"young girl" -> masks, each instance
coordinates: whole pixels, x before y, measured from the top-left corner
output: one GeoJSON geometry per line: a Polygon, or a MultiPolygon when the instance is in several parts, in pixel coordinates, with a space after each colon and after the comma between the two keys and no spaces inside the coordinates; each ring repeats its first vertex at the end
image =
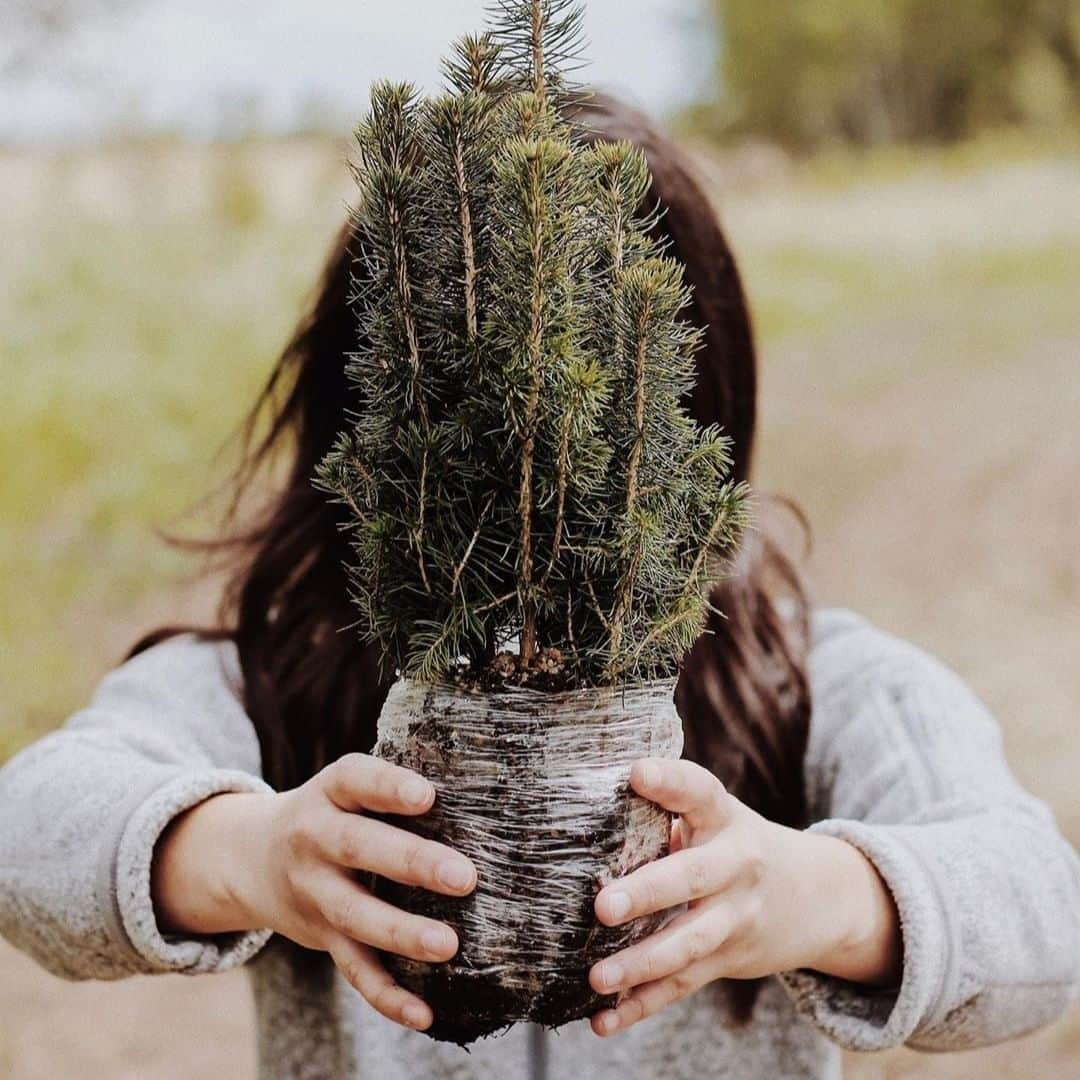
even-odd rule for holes
{"type": "MultiPolygon", "coordinates": [[[[213,973],[248,963],[257,1005],[260,1076],[268,1078],[561,1077],[836,1077],[839,1048],[958,1050],[1012,1037],[1054,1020],[1064,1009],[1079,974],[1080,866],[1045,808],[1009,775],[995,722],[959,679],[928,656],[845,611],[809,611],[796,570],[763,528],[746,535],[734,576],[716,592],[717,617],[687,659],[676,697],[686,729],[687,761],[640,761],[631,774],[636,791],[677,813],[672,855],[600,891],[595,916],[608,925],[684,904],[687,909],[659,934],[592,969],[596,990],[619,995],[617,1007],[552,1035],[521,1025],[466,1052],[421,1035],[434,1019],[427,1004],[395,985],[378,959],[380,950],[438,963],[458,948],[453,930],[377,901],[363,884],[373,873],[459,897],[474,889],[475,868],[458,853],[384,824],[372,814],[424,814],[436,795],[426,779],[367,757],[386,687],[375,653],[352,631],[338,510],[311,482],[352,404],[343,369],[356,332],[349,303],[353,239],[346,229],[331,257],[317,295],[256,408],[272,421],[238,476],[239,493],[276,454],[292,463],[266,513],[219,543],[240,560],[217,631],[158,634],[104,681],[88,707],[0,771],[0,933],[52,971],[68,978],[108,979],[153,972],[213,973]]],[[[679,152],[636,112],[597,98],[579,116],[586,139],[631,139],[647,153],[662,214],[658,227],[694,289],[692,319],[707,331],[690,408],[700,423],[719,423],[734,440],[736,478],[749,476],[755,427],[755,353],[739,278],[712,209],[679,152]]]]}

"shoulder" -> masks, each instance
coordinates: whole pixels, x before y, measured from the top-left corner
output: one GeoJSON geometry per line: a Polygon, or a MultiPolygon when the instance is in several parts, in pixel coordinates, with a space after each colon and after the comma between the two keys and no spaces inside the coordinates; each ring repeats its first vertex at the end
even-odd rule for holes
{"type": "Polygon", "coordinates": [[[134,740],[164,760],[197,753],[214,761],[239,762],[250,771],[258,771],[259,753],[255,729],[245,710],[239,661],[234,643],[186,634],[168,638],[129,659],[102,679],[88,707],[73,716],[65,726],[71,730],[94,731],[102,737],[134,740]]]}
{"type": "Polygon", "coordinates": [[[876,687],[897,691],[923,688],[961,698],[966,705],[977,705],[976,699],[961,678],[938,659],[921,648],[879,627],[859,614],[846,609],[821,609],[813,613],[808,671],[815,708],[842,708],[845,701],[857,703],[861,697],[876,687]]]}
{"type": "Polygon", "coordinates": [[[94,699],[124,697],[135,701],[151,699],[158,703],[163,695],[169,699],[220,705],[227,704],[237,705],[242,699],[242,679],[236,647],[231,640],[215,640],[191,633],[170,637],[136,654],[107,675],[99,686],[94,699]]]}
{"type": "Polygon", "coordinates": [[[833,795],[842,778],[863,789],[874,776],[887,781],[893,797],[914,802],[930,793],[951,790],[962,773],[968,793],[1009,785],[998,723],[964,680],[934,656],[850,611],[826,610],[814,614],[811,652],[808,665],[812,707],[806,758],[806,775],[811,806],[818,806],[826,795],[833,795]]]}

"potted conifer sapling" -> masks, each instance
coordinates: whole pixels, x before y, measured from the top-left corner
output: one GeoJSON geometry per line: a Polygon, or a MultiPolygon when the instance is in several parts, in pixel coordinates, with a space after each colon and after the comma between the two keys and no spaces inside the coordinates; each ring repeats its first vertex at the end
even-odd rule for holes
{"type": "Polygon", "coordinates": [[[453,961],[436,966],[388,956],[394,977],[430,1003],[437,1018],[431,1035],[464,1044],[525,1019],[555,1027],[609,1005],[586,981],[591,964],[656,929],[660,916],[611,930],[596,923],[592,902],[602,885],[667,852],[671,816],[628,790],[629,766],[640,757],[679,757],[683,731],[672,701],[680,661],[702,630],[709,595],[745,525],[746,491],[730,481],[729,443],[718,430],[698,428],[684,409],[700,335],[683,319],[689,296],[680,267],[651,238],[652,218],[641,209],[650,183],[645,158],[627,143],[586,144],[567,122],[581,25],[581,6],[564,0],[502,0],[493,7],[490,32],[460,41],[446,65],[446,93],[423,100],[407,85],[378,83],[357,134],[355,234],[359,251],[353,301],[358,321],[357,349],[348,366],[357,401],[353,421],[319,471],[319,483],[347,508],[351,547],[349,577],[363,632],[379,646],[396,681],[380,716],[377,755],[422,772],[437,788],[436,804],[425,817],[396,823],[462,850],[478,867],[478,888],[463,901],[380,881],[379,892],[402,907],[452,924],[461,944],[453,961]]]}

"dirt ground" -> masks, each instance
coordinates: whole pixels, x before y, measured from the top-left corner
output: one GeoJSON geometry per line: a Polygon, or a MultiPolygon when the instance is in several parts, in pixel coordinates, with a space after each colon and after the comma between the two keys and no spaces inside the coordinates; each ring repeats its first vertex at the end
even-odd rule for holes
{"type": "MultiPolygon", "coordinates": [[[[0,1075],[9,1080],[197,1080],[212,1076],[251,1080],[255,1076],[251,1004],[244,974],[236,972],[220,977],[188,979],[178,976],[133,979],[115,984],[69,984],[45,974],[24,957],[0,941],[0,1075]]],[[[930,1057],[903,1050],[880,1055],[849,1056],[845,1074],[851,1080],[1063,1080],[1080,1075],[1080,1019],[1074,1014],[1051,1028],[1001,1048],[930,1057]]]]}
{"type": "MultiPolygon", "coordinates": [[[[854,179],[777,170],[733,184],[723,161],[704,166],[724,196],[725,216],[746,275],[764,346],[760,486],[796,495],[814,526],[813,578],[820,602],[850,606],[938,653],[972,683],[1000,718],[1010,759],[1022,780],[1051,804],[1071,841],[1080,841],[1076,723],[1080,697],[1080,552],[1080,437],[1080,162],[1064,156],[996,163],[933,161],[854,179]]],[[[0,942],[0,1076],[13,1080],[187,1080],[215,1076],[252,1077],[251,1006],[243,977],[138,979],[114,984],[63,984],[0,942]]],[[[87,691],[92,675],[142,628],[172,610],[173,601],[116,576],[107,605],[87,588],[114,564],[130,568],[148,541],[141,517],[119,546],[108,545],[121,526],[111,519],[95,533],[91,504],[113,490],[73,472],[54,500],[68,518],[44,520],[33,541],[68,542],[88,567],[83,577],[61,575],[39,555],[19,571],[20,538],[1,551],[35,595],[2,594],[24,605],[19,671],[35,675],[12,699],[30,701],[56,676],[55,705],[25,727],[21,709],[0,717],[0,752],[56,721],[63,706],[87,691]],[[40,647],[31,636],[30,605],[55,581],[57,616],[42,620],[41,642],[67,635],[73,651],[40,647]]],[[[858,1080],[991,1077],[1057,1080],[1080,1075],[1080,1008],[1075,1007],[1058,1025],[1010,1046],[957,1055],[921,1056],[905,1051],[848,1060],[847,1075],[858,1080]]],[[[240,185],[242,214],[303,214],[297,193],[317,173],[335,176],[336,148],[271,167],[260,150],[257,197],[240,185]]],[[[294,253],[261,218],[268,240],[251,241],[234,290],[209,283],[204,290],[229,299],[228,323],[257,322],[265,305],[250,275],[295,262],[294,253]]],[[[217,427],[194,396],[185,402],[170,453],[189,453],[188,441],[217,427]]],[[[66,163],[89,201],[119,190],[115,167],[66,163]]],[[[215,330],[213,320],[181,313],[184,326],[149,327],[144,337],[164,349],[189,325],[215,330]]],[[[41,182],[33,161],[8,169],[29,201],[56,190],[41,182]]],[[[190,301],[198,261],[169,292],[190,301]]],[[[33,356],[51,362],[53,344],[44,332],[33,356]]],[[[184,151],[194,176],[207,172],[197,151],[184,151]]],[[[278,327],[240,344],[263,347],[278,327]]],[[[296,279],[317,261],[306,249],[296,279]]],[[[55,387],[40,394],[56,413],[55,387]]],[[[120,508],[135,488],[116,488],[120,508]]],[[[126,248],[109,256],[123,267],[126,248]]],[[[109,323],[101,340],[113,346],[109,323]]]]}

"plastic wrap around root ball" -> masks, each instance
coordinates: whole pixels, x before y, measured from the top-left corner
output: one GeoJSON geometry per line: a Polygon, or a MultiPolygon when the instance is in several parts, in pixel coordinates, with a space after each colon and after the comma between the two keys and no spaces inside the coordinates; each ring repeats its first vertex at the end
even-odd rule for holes
{"type": "Polygon", "coordinates": [[[593,903],[601,887],[668,852],[672,815],[630,791],[629,775],[632,762],[644,757],[679,758],[682,748],[682,727],[673,703],[673,680],[627,688],[549,693],[521,688],[475,694],[452,687],[401,681],[392,690],[380,717],[376,755],[424,774],[437,787],[434,808],[420,819],[394,818],[394,824],[456,848],[472,860],[478,871],[478,887],[468,898],[451,898],[379,879],[378,895],[407,910],[449,923],[458,932],[459,952],[449,963],[432,965],[388,955],[384,958],[396,980],[429,1002],[436,1017],[431,1036],[463,1045],[524,1020],[554,1027],[591,1015],[615,999],[596,994],[587,982],[590,966],[660,928],[664,915],[649,916],[619,928],[605,928],[596,919],[593,903]]]}

